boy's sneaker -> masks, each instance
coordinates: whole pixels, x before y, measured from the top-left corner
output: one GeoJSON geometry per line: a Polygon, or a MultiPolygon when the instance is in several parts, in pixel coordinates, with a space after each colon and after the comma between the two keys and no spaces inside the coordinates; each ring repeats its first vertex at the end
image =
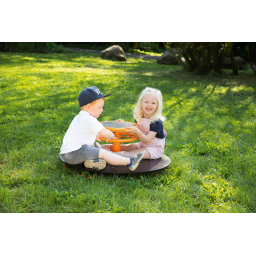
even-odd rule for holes
{"type": "Polygon", "coordinates": [[[101,145],[97,142],[95,142],[95,147],[100,148],[101,148],[101,145]]]}
{"type": "Polygon", "coordinates": [[[85,167],[90,169],[101,170],[105,168],[106,166],[106,161],[102,159],[96,159],[94,160],[88,160],[84,161],[84,165],[85,167]]]}
{"type": "Polygon", "coordinates": [[[137,153],[137,155],[135,156],[133,156],[130,158],[132,161],[131,167],[130,165],[129,168],[131,171],[134,171],[138,166],[141,161],[142,160],[145,153],[145,152],[146,151],[142,152],[137,153]]]}

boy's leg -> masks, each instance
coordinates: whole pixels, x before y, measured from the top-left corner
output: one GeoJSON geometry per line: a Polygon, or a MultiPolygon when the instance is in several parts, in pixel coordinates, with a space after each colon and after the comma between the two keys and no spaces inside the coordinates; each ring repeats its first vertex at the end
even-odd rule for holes
{"type": "Polygon", "coordinates": [[[142,148],[138,149],[138,148],[130,151],[122,152],[113,152],[114,154],[125,157],[130,158],[132,156],[136,156],[136,154],[140,152],[144,152],[145,150],[145,153],[143,157],[143,159],[151,159],[151,156],[149,152],[146,148],[142,148]]]}
{"type": "Polygon", "coordinates": [[[106,150],[102,149],[100,149],[99,157],[103,159],[98,159],[100,160],[104,159],[107,163],[114,165],[127,165],[128,168],[132,171],[133,171],[136,169],[143,158],[146,152],[146,151],[141,152],[137,153],[137,155],[130,158],[123,157],[112,153],[106,150]]]}
{"type": "Polygon", "coordinates": [[[114,154],[113,153],[103,149],[100,149],[99,156],[99,158],[103,159],[108,163],[112,165],[126,165],[130,164],[130,159],[125,157],[124,157],[114,154]]]}

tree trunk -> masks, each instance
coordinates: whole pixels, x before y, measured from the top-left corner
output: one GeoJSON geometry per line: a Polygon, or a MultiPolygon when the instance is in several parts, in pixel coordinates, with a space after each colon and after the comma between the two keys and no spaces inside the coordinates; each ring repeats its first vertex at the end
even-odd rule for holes
{"type": "Polygon", "coordinates": [[[256,61],[256,43],[248,43],[248,56],[250,64],[255,76],[256,76],[256,70],[254,66],[253,65],[253,59],[255,59],[256,61]]]}
{"type": "Polygon", "coordinates": [[[233,72],[232,75],[237,76],[239,76],[238,69],[238,67],[235,61],[233,50],[232,48],[231,51],[231,64],[233,72]]]}

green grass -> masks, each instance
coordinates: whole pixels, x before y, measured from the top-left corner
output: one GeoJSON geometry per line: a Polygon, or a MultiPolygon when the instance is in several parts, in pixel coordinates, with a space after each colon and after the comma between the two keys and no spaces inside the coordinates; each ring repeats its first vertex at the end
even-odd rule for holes
{"type": "Polygon", "coordinates": [[[145,51],[137,49],[132,49],[134,50],[130,52],[135,53],[148,55],[157,56],[162,56],[163,53],[158,53],[147,51],[145,51]]]}
{"type": "Polygon", "coordinates": [[[102,60],[98,55],[74,53],[64,54],[30,54],[0,53],[0,89],[1,93],[0,110],[0,212],[218,212],[256,212],[256,142],[255,126],[256,108],[255,97],[256,81],[251,71],[242,71],[240,77],[232,77],[230,70],[223,76],[210,75],[206,76],[194,76],[186,72],[179,66],[156,65],[156,61],[128,58],[126,62],[102,60]],[[167,120],[164,125],[168,133],[166,144],[165,154],[171,158],[172,162],[168,168],[153,173],[143,174],[118,175],[96,174],[63,167],[59,159],[59,152],[63,137],[71,121],[79,111],[78,98],[80,91],[86,87],[95,85],[104,93],[114,93],[105,102],[104,111],[99,121],[121,119],[133,122],[132,111],[141,90],[148,86],[160,89],[163,93],[164,105],[163,113],[167,120]]]}

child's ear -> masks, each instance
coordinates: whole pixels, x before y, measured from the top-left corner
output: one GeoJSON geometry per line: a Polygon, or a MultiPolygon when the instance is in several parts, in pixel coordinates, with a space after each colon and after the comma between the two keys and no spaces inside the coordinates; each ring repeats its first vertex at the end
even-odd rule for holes
{"type": "Polygon", "coordinates": [[[81,110],[85,110],[88,109],[89,104],[83,106],[82,105],[81,110]]]}

